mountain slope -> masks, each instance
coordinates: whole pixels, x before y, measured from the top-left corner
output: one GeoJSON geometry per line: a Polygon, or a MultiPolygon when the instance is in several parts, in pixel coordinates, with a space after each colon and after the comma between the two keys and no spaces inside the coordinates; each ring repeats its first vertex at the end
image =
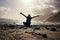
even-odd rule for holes
{"type": "Polygon", "coordinates": [[[47,19],[46,21],[53,22],[55,22],[60,23],[60,12],[57,13],[53,16],[47,19]]]}
{"type": "Polygon", "coordinates": [[[8,19],[0,18],[0,24],[13,24],[17,21],[16,20],[8,19]]]}

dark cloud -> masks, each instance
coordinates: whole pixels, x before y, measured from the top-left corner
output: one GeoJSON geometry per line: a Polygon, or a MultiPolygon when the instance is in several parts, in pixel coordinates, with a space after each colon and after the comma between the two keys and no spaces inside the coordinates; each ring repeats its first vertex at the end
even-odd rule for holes
{"type": "Polygon", "coordinates": [[[52,5],[56,8],[54,9],[60,10],[60,0],[54,0],[51,2],[45,2],[46,5],[52,5]]]}
{"type": "Polygon", "coordinates": [[[60,5],[59,0],[58,1],[54,0],[53,2],[46,2],[45,4],[47,8],[40,7],[42,8],[40,9],[37,7],[33,8],[32,11],[34,14],[42,14],[42,16],[41,16],[36,19],[33,20],[38,21],[45,21],[50,17],[55,15],[53,14],[56,12],[60,10],[60,5]],[[49,6],[47,7],[47,4],[49,6]],[[57,10],[55,11],[53,10],[57,10]],[[54,11],[54,13],[52,12],[54,11]]]}
{"type": "Polygon", "coordinates": [[[60,0],[53,0],[59,2],[60,0]]]}

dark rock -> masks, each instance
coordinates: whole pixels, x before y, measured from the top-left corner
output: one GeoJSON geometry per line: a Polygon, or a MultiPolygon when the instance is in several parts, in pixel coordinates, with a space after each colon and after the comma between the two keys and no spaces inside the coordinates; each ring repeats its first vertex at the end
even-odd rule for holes
{"type": "Polygon", "coordinates": [[[46,27],[47,31],[48,30],[50,29],[46,27]]]}
{"type": "Polygon", "coordinates": [[[43,35],[39,33],[38,33],[34,33],[31,35],[43,35]]]}
{"type": "Polygon", "coordinates": [[[40,30],[40,28],[34,28],[34,30],[40,30]]]}
{"type": "Polygon", "coordinates": [[[9,27],[13,29],[15,26],[13,25],[9,25],[9,27]]]}
{"type": "Polygon", "coordinates": [[[42,37],[47,38],[48,38],[47,34],[42,34],[42,37]]]}
{"type": "Polygon", "coordinates": [[[51,28],[50,32],[51,31],[56,31],[56,29],[55,28],[51,28]]]}

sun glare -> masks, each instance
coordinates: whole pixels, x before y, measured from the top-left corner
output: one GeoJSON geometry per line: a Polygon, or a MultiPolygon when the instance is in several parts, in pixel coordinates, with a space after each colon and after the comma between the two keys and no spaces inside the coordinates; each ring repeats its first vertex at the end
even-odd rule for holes
{"type": "Polygon", "coordinates": [[[31,0],[23,0],[24,3],[31,3],[33,1],[31,0]]]}

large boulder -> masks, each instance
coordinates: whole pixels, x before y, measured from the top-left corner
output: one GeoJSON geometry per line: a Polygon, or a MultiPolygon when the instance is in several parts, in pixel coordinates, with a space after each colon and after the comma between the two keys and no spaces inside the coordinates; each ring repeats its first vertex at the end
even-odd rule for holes
{"type": "Polygon", "coordinates": [[[42,37],[47,38],[48,38],[47,34],[42,34],[42,37]]]}
{"type": "Polygon", "coordinates": [[[55,28],[51,28],[50,32],[51,31],[56,31],[56,29],[55,28]]]}

